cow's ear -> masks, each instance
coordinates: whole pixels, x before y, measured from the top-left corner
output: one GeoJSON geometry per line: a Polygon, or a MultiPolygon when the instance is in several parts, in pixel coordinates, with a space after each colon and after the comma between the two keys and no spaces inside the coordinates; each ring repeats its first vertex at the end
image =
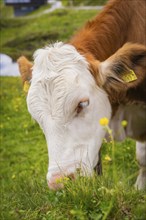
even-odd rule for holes
{"type": "Polygon", "coordinates": [[[106,60],[105,61],[100,63],[99,67],[99,71],[100,73],[103,77],[103,85],[106,89],[120,91],[120,92],[126,89],[126,90],[130,88],[135,87],[141,83],[146,76],[146,46],[138,44],[127,43],[114,54],[106,60]]]}
{"type": "Polygon", "coordinates": [[[21,76],[23,84],[26,82],[30,82],[30,81],[32,77],[32,69],[33,63],[30,62],[26,57],[22,56],[17,60],[19,67],[19,69],[21,76]]]}

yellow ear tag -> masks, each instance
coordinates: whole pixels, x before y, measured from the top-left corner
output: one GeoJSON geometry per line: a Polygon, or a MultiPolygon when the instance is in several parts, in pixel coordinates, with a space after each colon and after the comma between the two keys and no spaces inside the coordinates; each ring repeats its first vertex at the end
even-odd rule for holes
{"type": "Polygon", "coordinates": [[[131,82],[137,80],[137,77],[133,70],[129,70],[131,71],[124,73],[122,77],[123,81],[127,82],[131,82]]]}
{"type": "Polygon", "coordinates": [[[24,82],[23,90],[25,93],[29,93],[28,92],[30,86],[30,83],[27,81],[24,82]]]}

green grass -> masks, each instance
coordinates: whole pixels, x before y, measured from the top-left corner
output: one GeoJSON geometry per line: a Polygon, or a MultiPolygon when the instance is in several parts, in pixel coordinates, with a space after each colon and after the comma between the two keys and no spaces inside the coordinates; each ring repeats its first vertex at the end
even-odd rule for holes
{"type": "Polygon", "coordinates": [[[14,16],[13,7],[9,6],[6,7],[3,2],[3,0],[0,0],[0,19],[6,18],[4,19],[8,18],[12,18],[14,16]]]}
{"type": "Polygon", "coordinates": [[[66,6],[72,6],[70,5],[77,6],[93,6],[102,5],[106,4],[107,0],[95,0],[97,1],[93,0],[76,0],[70,1],[66,0],[62,0],[63,5],[66,6]]]}
{"type": "Polygon", "coordinates": [[[43,15],[35,18],[31,18],[27,16],[19,18],[7,18],[9,19],[1,18],[1,39],[0,44],[1,52],[9,55],[15,60],[22,54],[26,56],[31,59],[33,54],[36,49],[43,47],[48,44],[57,41],[67,41],[71,36],[75,32],[88,20],[97,14],[97,10],[83,11],[79,11],[81,12],[70,10],[57,10],[51,13],[43,15]]]}
{"type": "Polygon", "coordinates": [[[1,77],[1,211],[1,220],[55,220],[53,219],[62,220],[66,219],[77,220],[102,220],[106,219],[111,220],[145,220],[146,196],[145,192],[139,192],[135,190],[133,186],[136,179],[138,168],[135,158],[135,142],[128,139],[122,143],[116,143],[115,154],[115,177],[113,177],[113,161],[109,162],[104,158],[108,154],[112,159],[112,153],[111,144],[104,143],[102,147],[103,171],[103,176],[94,176],[91,178],[78,177],[76,181],[66,183],[64,189],[57,192],[50,191],[47,186],[46,177],[48,159],[45,139],[39,127],[31,118],[27,111],[25,97],[22,91],[22,85],[19,78],[7,77],[1,77]]]}

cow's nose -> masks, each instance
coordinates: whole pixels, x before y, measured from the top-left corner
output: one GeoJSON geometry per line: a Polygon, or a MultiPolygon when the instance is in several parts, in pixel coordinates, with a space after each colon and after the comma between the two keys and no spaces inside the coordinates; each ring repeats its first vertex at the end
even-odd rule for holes
{"type": "Polygon", "coordinates": [[[57,175],[53,175],[53,176],[49,181],[48,183],[49,189],[54,190],[56,190],[64,188],[64,184],[68,182],[67,181],[75,179],[75,175],[73,174],[67,175],[69,176],[64,176],[56,174],[57,175]]]}

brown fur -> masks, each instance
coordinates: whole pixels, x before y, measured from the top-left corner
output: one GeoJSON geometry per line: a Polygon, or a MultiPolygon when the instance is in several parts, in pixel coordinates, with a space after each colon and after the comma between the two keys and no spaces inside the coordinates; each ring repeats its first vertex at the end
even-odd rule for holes
{"type": "Polygon", "coordinates": [[[143,94],[146,94],[146,62],[146,46],[135,44],[127,43],[121,48],[113,55],[109,58],[108,58],[106,62],[109,62],[109,66],[106,68],[108,69],[106,73],[103,73],[106,75],[106,79],[103,88],[108,92],[111,103],[119,102],[122,103],[137,101],[141,101],[146,103],[146,96],[143,94]],[[133,70],[137,77],[137,80],[130,82],[125,82],[121,79],[123,74],[127,74],[130,70],[133,70]],[[132,97],[132,91],[136,91],[135,92],[132,97]],[[138,94],[135,96],[136,92],[138,94]]]}
{"type": "Polygon", "coordinates": [[[31,82],[30,81],[32,77],[32,66],[34,65],[23,56],[22,56],[17,60],[19,67],[19,68],[21,75],[23,85],[25,81],[31,82]]]}
{"type": "MultiPolygon", "coordinates": [[[[144,66],[145,59],[140,60],[135,63],[131,60],[130,56],[142,56],[145,52],[145,48],[140,45],[131,44],[123,45],[127,42],[138,43],[146,46],[146,0],[139,0],[141,1],[133,0],[110,0],[108,4],[105,6],[104,10],[91,21],[87,22],[87,24],[68,42],[73,45],[74,45],[79,52],[84,55],[90,64],[90,70],[96,81],[99,86],[103,86],[109,95],[109,98],[113,106],[118,106],[119,103],[124,102],[129,102],[133,101],[146,103],[146,71],[146,66],[144,66]],[[116,80],[112,77],[101,74],[99,70],[100,61],[105,61],[108,57],[112,64],[110,68],[114,67],[114,66],[118,61],[124,65],[127,70],[130,68],[134,70],[138,76],[138,80],[132,83],[121,83],[116,80]],[[106,80],[104,80],[104,75],[106,76],[106,80]],[[121,47],[124,45],[122,49],[121,47]],[[120,50],[117,49],[121,48],[120,50]]],[[[23,82],[31,78],[31,70],[32,64],[23,57],[20,57],[18,61],[23,82]]],[[[114,74],[114,71],[111,71],[111,74],[114,74]]]]}
{"type": "Polygon", "coordinates": [[[111,0],[100,14],[91,21],[86,24],[84,28],[83,28],[68,42],[75,46],[80,52],[84,54],[89,53],[97,60],[103,61],[116,52],[119,48],[123,46],[123,44],[127,42],[138,43],[146,45],[146,0],[139,0],[141,1],[133,0],[128,0],[124,1],[118,0],[111,0]]]}
{"type": "Polygon", "coordinates": [[[135,70],[138,76],[138,80],[133,83],[125,84],[127,83],[121,83],[111,80],[110,76],[105,83],[104,88],[108,92],[110,100],[113,106],[117,106],[119,102],[139,101],[146,102],[146,93],[145,89],[146,81],[146,66],[144,66],[144,62],[146,62],[146,55],[145,53],[146,47],[142,49],[141,45],[130,44],[116,53],[114,53],[126,43],[126,42],[139,43],[146,46],[146,0],[136,1],[138,0],[129,0],[125,1],[117,0],[111,0],[100,14],[91,21],[86,24],[84,28],[80,31],[68,42],[75,46],[78,51],[85,56],[90,64],[91,71],[98,85],[101,85],[101,75],[98,70],[99,62],[96,66],[97,60],[103,61],[107,59],[115,59],[115,63],[117,58],[127,66],[127,69],[131,68],[135,70]],[[135,50],[141,57],[141,53],[144,53],[145,59],[143,58],[143,63],[132,63],[130,56],[135,56],[135,50]],[[109,58],[112,54],[113,56],[109,58]]]}

